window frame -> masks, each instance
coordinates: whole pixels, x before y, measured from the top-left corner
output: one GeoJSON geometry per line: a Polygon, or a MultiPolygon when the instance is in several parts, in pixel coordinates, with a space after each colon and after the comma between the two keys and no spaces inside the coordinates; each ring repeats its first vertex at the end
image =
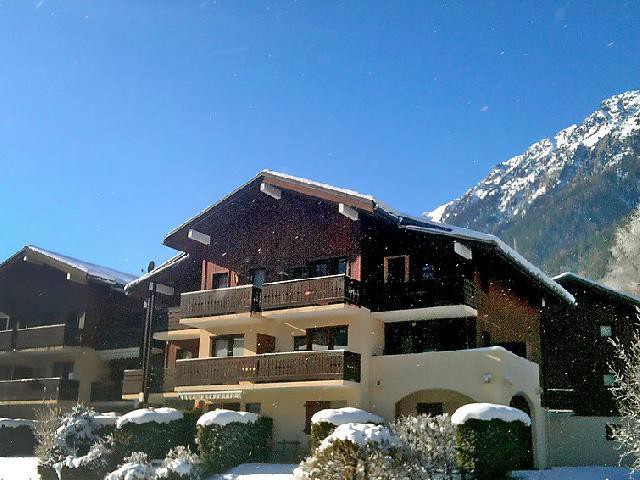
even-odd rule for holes
{"type": "Polygon", "coordinates": [[[244,343],[244,334],[232,334],[228,335],[220,335],[211,337],[212,340],[210,346],[210,357],[215,358],[219,358],[236,357],[245,356],[243,351],[243,355],[239,355],[237,356],[233,354],[235,340],[241,338],[243,341],[243,350],[246,350],[244,343]],[[227,357],[220,357],[215,355],[215,342],[218,340],[228,340],[227,351],[227,357]]]}

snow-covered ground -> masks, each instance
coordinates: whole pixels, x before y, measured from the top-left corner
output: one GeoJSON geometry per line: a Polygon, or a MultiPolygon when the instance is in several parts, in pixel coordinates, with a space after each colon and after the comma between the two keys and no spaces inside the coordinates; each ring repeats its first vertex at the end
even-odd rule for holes
{"type": "Polygon", "coordinates": [[[39,480],[39,476],[37,472],[37,461],[35,457],[0,457],[0,480],[39,480]]]}
{"type": "MultiPolygon", "coordinates": [[[[513,478],[523,480],[640,480],[640,472],[630,477],[628,469],[612,467],[560,467],[546,470],[534,471],[523,471],[513,472],[513,478]]],[[[237,467],[224,474],[212,476],[207,480],[293,480],[292,470],[298,465],[284,464],[245,464],[237,467]]],[[[38,480],[36,459],[32,457],[0,457],[0,480],[38,480]]]]}
{"type": "Polygon", "coordinates": [[[521,471],[511,472],[514,478],[525,480],[631,480],[640,480],[640,472],[634,475],[630,476],[630,472],[628,469],[616,467],[557,467],[552,469],[533,471],[521,471]]]}
{"type": "Polygon", "coordinates": [[[230,470],[228,473],[213,476],[208,480],[293,480],[293,469],[298,466],[294,464],[243,464],[230,470]]]}

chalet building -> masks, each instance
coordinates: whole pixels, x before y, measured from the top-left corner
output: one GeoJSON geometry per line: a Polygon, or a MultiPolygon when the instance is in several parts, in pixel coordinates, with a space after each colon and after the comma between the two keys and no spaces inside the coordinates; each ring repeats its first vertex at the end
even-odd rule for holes
{"type": "Polygon", "coordinates": [[[611,437],[612,426],[620,422],[610,390],[613,379],[611,368],[616,362],[616,356],[610,340],[615,339],[625,344],[639,329],[640,298],[617,291],[572,273],[563,273],[554,279],[575,297],[577,304],[570,306],[566,305],[542,325],[545,352],[542,368],[546,373],[543,378],[544,396],[543,402],[549,410],[548,437],[549,460],[552,465],[617,465],[620,453],[611,437]]]}
{"type": "MultiPolygon", "coordinates": [[[[543,403],[545,331],[540,326],[550,324],[551,316],[574,304],[573,295],[495,237],[402,214],[370,196],[270,171],[265,171],[172,231],[164,238],[164,244],[179,251],[178,255],[125,287],[127,294],[145,301],[154,339],[148,347],[149,380],[144,384],[151,403],[181,407],[226,408],[257,412],[273,417],[276,444],[290,451],[294,445],[307,449],[310,417],[321,408],[346,406],[361,407],[391,420],[402,414],[453,412],[457,407],[476,400],[516,406],[532,416],[532,459],[538,467],[547,465],[546,409],[543,403]]],[[[143,389],[142,370],[125,371],[123,399],[139,399],[143,389]]]]}
{"type": "Polygon", "coordinates": [[[13,417],[32,418],[36,407],[46,404],[67,407],[78,401],[92,405],[102,411],[114,411],[130,409],[134,404],[121,398],[121,383],[124,369],[138,366],[139,344],[142,334],[142,302],[124,294],[123,288],[126,283],[135,280],[134,276],[68,257],[33,246],[26,246],[0,265],[0,417],[13,417]]]}

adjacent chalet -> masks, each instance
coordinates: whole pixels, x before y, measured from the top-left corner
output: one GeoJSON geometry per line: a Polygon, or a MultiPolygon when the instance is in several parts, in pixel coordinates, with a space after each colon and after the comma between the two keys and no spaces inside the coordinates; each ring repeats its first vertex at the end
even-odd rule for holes
{"type": "Polygon", "coordinates": [[[620,420],[609,389],[613,381],[612,366],[616,364],[616,358],[611,339],[626,343],[639,329],[640,298],[623,293],[572,273],[563,273],[554,279],[575,297],[577,305],[565,306],[542,325],[546,354],[543,358],[542,370],[546,373],[543,378],[544,396],[543,404],[549,409],[549,451],[551,463],[565,465],[597,464],[614,465],[618,463],[620,453],[611,437],[612,429],[620,420]]]}
{"type": "Polygon", "coordinates": [[[140,339],[142,338],[142,302],[125,295],[123,289],[125,284],[134,280],[133,276],[32,246],[26,246],[0,265],[0,417],[16,417],[33,418],[34,408],[45,404],[66,407],[78,401],[92,405],[101,410],[127,410],[134,404],[121,398],[121,383],[124,369],[138,365],[140,339]]]}
{"type": "Polygon", "coordinates": [[[392,420],[402,414],[453,412],[458,407],[476,400],[516,406],[532,415],[532,463],[543,467],[548,461],[544,385],[556,386],[545,380],[544,362],[547,332],[542,325],[552,325],[553,316],[575,305],[575,296],[495,237],[399,213],[371,196],[265,170],[244,185],[167,234],[164,244],[181,252],[173,258],[125,287],[127,294],[146,302],[146,316],[153,336],[145,347],[146,376],[140,369],[125,372],[122,398],[131,400],[148,397],[149,403],[210,409],[220,407],[263,413],[274,419],[276,448],[283,452],[307,450],[310,417],[326,407],[356,406],[392,420]]]}

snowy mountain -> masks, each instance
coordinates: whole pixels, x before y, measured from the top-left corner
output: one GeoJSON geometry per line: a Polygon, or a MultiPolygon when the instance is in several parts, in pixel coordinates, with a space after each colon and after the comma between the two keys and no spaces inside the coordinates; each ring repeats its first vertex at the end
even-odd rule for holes
{"type": "Polygon", "coordinates": [[[518,250],[550,273],[569,270],[599,278],[606,273],[610,245],[614,230],[626,221],[631,211],[640,201],[640,91],[630,91],[604,100],[599,108],[578,125],[572,125],[550,138],[546,138],[532,145],[522,154],[500,163],[490,171],[487,177],[459,198],[441,206],[426,214],[431,219],[496,234],[511,244],[515,238],[518,250]]]}

